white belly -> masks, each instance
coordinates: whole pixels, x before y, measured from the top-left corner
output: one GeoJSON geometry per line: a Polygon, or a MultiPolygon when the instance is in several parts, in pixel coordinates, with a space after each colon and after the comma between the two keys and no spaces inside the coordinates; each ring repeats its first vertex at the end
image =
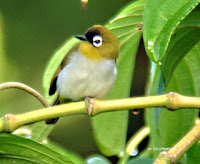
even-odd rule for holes
{"type": "Polygon", "coordinates": [[[105,96],[112,88],[116,79],[117,72],[116,65],[114,60],[94,61],[88,59],[84,56],[82,55],[78,52],[76,52],[76,53],[70,56],[68,64],[64,67],[58,75],[57,84],[58,94],[63,98],[75,100],[78,100],[87,97],[87,96],[97,98],[101,98],[105,96]]]}

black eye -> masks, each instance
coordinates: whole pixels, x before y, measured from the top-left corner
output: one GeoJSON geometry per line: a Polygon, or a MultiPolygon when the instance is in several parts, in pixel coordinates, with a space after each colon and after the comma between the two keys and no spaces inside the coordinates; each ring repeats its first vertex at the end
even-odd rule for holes
{"type": "Polygon", "coordinates": [[[93,37],[93,45],[96,47],[100,47],[102,44],[102,37],[98,35],[97,35],[93,37]]]}
{"type": "Polygon", "coordinates": [[[95,43],[98,43],[96,44],[100,43],[100,40],[95,40],[95,43]]]}

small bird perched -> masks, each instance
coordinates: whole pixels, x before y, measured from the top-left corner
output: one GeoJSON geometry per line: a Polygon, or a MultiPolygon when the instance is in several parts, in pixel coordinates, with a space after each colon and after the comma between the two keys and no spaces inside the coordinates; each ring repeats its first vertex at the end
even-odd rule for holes
{"type": "MultiPolygon", "coordinates": [[[[76,101],[87,97],[91,97],[99,99],[102,98],[109,93],[113,86],[117,76],[116,61],[118,54],[119,45],[118,40],[112,32],[105,27],[100,25],[96,25],[86,30],[88,31],[83,35],[74,36],[78,39],[82,41],[81,42],[72,47],[65,57],[57,70],[52,82],[50,89],[49,94],[50,95],[54,94],[57,90],[59,97],[60,102],[70,99],[76,101]]],[[[57,122],[58,118],[52,119],[46,121],[47,124],[53,124],[57,122]]]]}

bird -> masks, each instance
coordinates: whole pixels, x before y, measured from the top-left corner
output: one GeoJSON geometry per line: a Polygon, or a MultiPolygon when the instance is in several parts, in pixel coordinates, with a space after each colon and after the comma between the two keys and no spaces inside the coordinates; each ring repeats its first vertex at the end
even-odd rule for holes
{"type": "MultiPolygon", "coordinates": [[[[118,56],[119,48],[119,43],[117,38],[107,27],[100,25],[94,25],[86,31],[84,35],[78,35],[74,37],[81,41],[74,46],[73,46],[65,56],[62,61],[57,70],[52,80],[49,92],[49,95],[53,95],[57,90],[58,96],[58,100],[53,104],[58,104],[69,100],[75,101],[79,101],[87,97],[100,99],[106,96],[110,92],[113,87],[116,80],[117,74],[116,60],[118,56]]],[[[54,119],[46,120],[46,124],[54,124],[58,121],[58,117],[54,119]]]]}

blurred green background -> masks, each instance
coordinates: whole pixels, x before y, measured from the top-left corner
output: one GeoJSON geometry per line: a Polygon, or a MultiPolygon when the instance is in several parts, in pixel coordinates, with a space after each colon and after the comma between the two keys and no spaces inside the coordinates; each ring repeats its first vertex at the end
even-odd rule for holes
{"type": "MultiPolygon", "coordinates": [[[[0,83],[11,81],[15,81],[24,83],[32,87],[41,93],[43,93],[42,86],[42,80],[44,71],[48,63],[52,56],[51,54],[69,37],[73,35],[82,34],[90,27],[95,24],[104,24],[117,13],[122,6],[131,0],[90,0],[84,12],[81,8],[81,4],[80,0],[50,0],[46,1],[36,0],[0,0],[0,83]]],[[[65,117],[59,120],[51,134],[50,138],[69,149],[80,153],[84,156],[98,152],[92,137],[90,122],[88,117],[80,115],[81,116],[75,116],[65,117]]],[[[10,113],[16,114],[38,109],[43,107],[36,99],[24,92],[14,89],[4,91],[0,92],[0,116],[10,113]]],[[[144,93],[144,84],[145,79],[142,75],[146,73],[144,69],[144,65],[147,66],[144,62],[145,55],[140,55],[137,63],[136,64],[136,71],[138,72],[135,76],[137,80],[133,82],[134,86],[136,87],[132,88],[133,97],[144,93]]],[[[134,123],[142,124],[138,118],[133,118],[130,129],[134,123]]],[[[130,136],[134,130],[131,130],[130,136]]]]}

